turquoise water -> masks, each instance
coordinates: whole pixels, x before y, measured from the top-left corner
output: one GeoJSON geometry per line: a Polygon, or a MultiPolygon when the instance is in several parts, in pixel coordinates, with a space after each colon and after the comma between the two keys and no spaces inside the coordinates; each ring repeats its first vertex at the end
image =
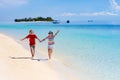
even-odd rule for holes
{"type": "MultiPolygon", "coordinates": [[[[56,36],[55,40],[55,44],[53,56],[58,59],[65,65],[70,68],[76,71],[77,74],[80,74],[80,78],[83,75],[87,76],[90,79],[86,79],[84,78],[81,80],[120,80],[119,73],[120,75],[120,25],[86,25],[66,24],[54,25],[50,23],[19,23],[15,24],[1,24],[0,27],[0,32],[13,37],[17,39],[15,40],[18,40],[24,37],[28,34],[29,29],[33,29],[38,36],[42,39],[48,35],[48,31],[53,30],[51,31],[55,32],[60,29],[60,33],[56,36]]],[[[45,51],[47,54],[47,41],[44,42],[40,44],[38,42],[38,47],[45,51]]]]}

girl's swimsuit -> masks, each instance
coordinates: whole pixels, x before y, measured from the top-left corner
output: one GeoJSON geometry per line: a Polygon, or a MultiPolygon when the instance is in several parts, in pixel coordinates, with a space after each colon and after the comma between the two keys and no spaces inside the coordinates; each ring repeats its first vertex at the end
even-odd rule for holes
{"type": "Polygon", "coordinates": [[[53,49],[54,43],[54,37],[49,37],[48,35],[48,49],[53,49]]]}

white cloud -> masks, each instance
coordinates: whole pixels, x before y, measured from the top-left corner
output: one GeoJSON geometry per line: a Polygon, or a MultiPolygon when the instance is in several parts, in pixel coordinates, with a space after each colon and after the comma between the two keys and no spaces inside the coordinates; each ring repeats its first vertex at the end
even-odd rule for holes
{"type": "Polygon", "coordinates": [[[61,16],[77,16],[77,14],[75,13],[66,13],[66,12],[60,15],[61,16]]]}
{"type": "Polygon", "coordinates": [[[120,13],[117,12],[120,12],[120,5],[114,0],[110,0],[111,8],[112,6],[112,11],[109,10],[107,11],[94,12],[90,13],[69,13],[71,12],[67,13],[66,12],[58,16],[70,16],[68,17],[77,16],[116,16],[120,13]]]}
{"type": "Polygon", "coordinates": [[[90,13],[80,13],[80,16],[116,16],[117,14],[111,12],[107,12],[103,11],[102,12],[98,12],[90,13]]]}
{"type": "Polygon", "coordinates": [[[64,16],[68,17],[77,16],[115,16],[119,15],[115,13],[102,11],[103,12],[99,12],[87,13],[64,13],[59,16],[63,16],[64,18],[64,16]]]}
{"type": "Polygon", "coordinates": [[[74,13],[66,12],[58,16],[63,16],[64,18],[64,16],[68,17],[77,16],[115,16],[119,15],[120,9],[120,5],[115,1],[117,0],[110,0],[110,7],[112,8],[112,12],[111,9],[104,11],[97,12],[87,13],[74,13]]]}
{"type": "Polygon", "coordinates": [[[24,4],[27,4],[28,2],[28,0],[0,0],[0,7],[9,7],[20,6],[24,4]]]}
{"type": "Polygon", "coordinates": [[[117,0],[110,0],[111,7],[113,11],[118,12],[120,11],[120,5],[115,1],[117,0]]]}

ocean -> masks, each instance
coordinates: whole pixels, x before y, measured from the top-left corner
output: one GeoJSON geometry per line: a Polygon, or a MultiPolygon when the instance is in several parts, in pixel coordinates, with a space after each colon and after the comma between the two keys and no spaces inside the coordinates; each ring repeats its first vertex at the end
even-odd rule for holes
{"type": "MultiPolygon", "coordinates": [[[[82,80],[120,80],[120,76],[119,78],[120,72],[120,25],[91,25],[71,24],[56,24],[48,23],[38,22],[36,23],[14,23],[4,24],[0,24],[0,33],[3,33],[14,38],[16,41],[20,43],[20,39],[26,37],[24,36],[28,35],[30,29],[33,29],[36,35],[41,39],[45,38],[48,34],[49,31],[53,31],[54,33],[58,30],[60,30],[60,32],[55,38],[55,44],[54,48],[53,57],[60,61],[61,63],[67,67],[68,67],[76,72],[77,76],[78,74],[80,78],[78,80],[82,78],[82,80]]],[[[38,58],[40,55],[41,51],[44,51],[46,55],[47,53],[47,41],[41,43],[37,42],[36,54],[38,58]]],[[[23,43],[23,47],[24,47],[29,50],[29,46],[23,43]]]]}

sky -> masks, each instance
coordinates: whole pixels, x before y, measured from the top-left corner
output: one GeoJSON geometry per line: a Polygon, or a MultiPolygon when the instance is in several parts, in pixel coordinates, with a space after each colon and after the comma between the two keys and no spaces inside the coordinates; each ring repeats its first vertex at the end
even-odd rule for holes
{"type": "Polygon", "coordinates": [[[68,20],[70,20],[74,22],[80,22],[90,20],[94,20],[96,22],[107,23],[120,23],[119,20],[120,22],[120,0],[0,0],[0,22],[14,21],[15,18],[35,17],[41,16],[44,17],[52,17],[54,19],[63,21],[68,20]]]}

